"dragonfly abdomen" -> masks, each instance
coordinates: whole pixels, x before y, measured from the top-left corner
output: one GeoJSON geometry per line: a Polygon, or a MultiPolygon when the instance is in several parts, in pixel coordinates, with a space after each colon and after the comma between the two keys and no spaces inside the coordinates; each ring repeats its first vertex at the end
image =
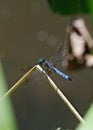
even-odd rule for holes
{"type": "Polygon", "coordinates": [[[52,68],[54,72],[66,79],[72,81],[72,78],[69,76],[65,74],[56,68],[54,67],[52,68]]]}

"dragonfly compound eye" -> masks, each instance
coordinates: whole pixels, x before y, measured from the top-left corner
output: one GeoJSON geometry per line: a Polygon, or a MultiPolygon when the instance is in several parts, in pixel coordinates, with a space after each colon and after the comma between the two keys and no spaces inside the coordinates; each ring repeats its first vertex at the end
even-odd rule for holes
{"type": "Polygon", "coordinates": [[[39,58],[38,62],[40,65],[46,60],[44,58],[39,58]]]}

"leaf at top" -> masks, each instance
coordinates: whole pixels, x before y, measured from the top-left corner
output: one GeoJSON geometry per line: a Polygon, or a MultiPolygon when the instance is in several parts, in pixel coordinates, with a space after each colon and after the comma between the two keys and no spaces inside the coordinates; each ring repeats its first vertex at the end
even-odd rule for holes
{"type": "Polygon", "coordinates": [[[63,14],[65,15],[72,14],[85,13],[89,13],[89,9],[87,4],[87,0],[48,0],[49,5],[52,10],[54,13],[63,14]]]}

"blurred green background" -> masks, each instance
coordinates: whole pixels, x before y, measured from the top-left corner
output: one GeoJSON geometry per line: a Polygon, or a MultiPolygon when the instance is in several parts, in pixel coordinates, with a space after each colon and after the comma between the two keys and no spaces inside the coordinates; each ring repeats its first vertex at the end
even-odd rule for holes
{"type": "MultiPolygon", "coordinates": [[[[55,51],[60,41],[63,41],[64,39],[66,28],[69,25],[72,15],[68,16],[61,15],[57,14],[53,14],[46,0],[18,0],[14,1],[10,0],[9,1],[5,0],[0,0],[0,56],[3,62],[4,68],[8,83],[9,89],[23,74],[20,69],[28,66],[32,66],[36,64],[39,57],[44,57],[48,59],[55,51]]],[[[14,92],[11,96],[12,101],[16,117],[18,124],[19,130],[54,130],[59,126],[63,129],[75,129],[79,122],[75,117],[60,99],[56,93],[52,89],[46,80],[41,81],[36,78],[30,77],[30,82],[25,83],[14,92]]],[[[55,82],[63,92],[69,99],[82,116],[83,116],[89,107],[93,99],[93,69],[84,68],[80,70],[74,71],[73,72],[64,70],[63,71],[67,73],[75,79],[74,83],[67,81],[56,75],[52,77],[55,82]]],[[[93,34],[91,23],[90,16],[84,14],[82,15],[85,19],[90,32],[93,34]]]]}

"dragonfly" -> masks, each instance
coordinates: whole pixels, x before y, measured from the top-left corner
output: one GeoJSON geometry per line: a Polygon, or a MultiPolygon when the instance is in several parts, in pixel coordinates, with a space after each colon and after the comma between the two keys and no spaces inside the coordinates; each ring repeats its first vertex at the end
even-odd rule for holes
{"type": "Polygon", "coordinates": [[[64,62],[67,57],[69,53],[69,35],[67,34],[66,33],[64,41],[60,43],[55,53],[51,58],[50,60],[46,60],[45,58],[39,58],[38,63],[48,74],[51,74],[53,72],[67,80],[73,81],[73,79],[68,75],[62,72],[62,71],[55,67],[55,65],[57,65],[61,67],[62,67],[62,62],[64,62]]]}
{"type": "Polygon", "coordinates": [[[43,58],[39,58],[38,63],[49,75],[53,72],[54,72],[60,76],[67,80],[73,81],[73,79],[68,75],[64,73],[54,66],[54,64],[50,61],[46,60],[43,58]]]}
{"type": "MultiPolygon", "coordinates": [[[[65,59],[68,52],[68,48],[66,40],[65,42],[60,43],[57,49],[55,54],[49,59],[51,60],[47,60],[44,58],[40,58],[38,59],[38,63],[48,75],[52,75],[50,74],[55,73],[60,76],[67,80],[73,81],[73,79],[68,75],[63,72],[56,67],[54,66],[57,65],[62,67],[62,61],[64,61],[64,59],[65,59]]],[[[27,70],[31,69],[30,68],[29,66],[27,70]]]]}
{"type": "Polygon", "coordinates": [[[45,58],[39,58],[38,63],[49,75],[53,72],[67,80],[73,81],[73,79],[68,75],[64,73],[56,67],[55,66],[56,63],[57,65],[62,67],[62,63],[68,54],[69,52],[69,45],[67,41],[68,41],[68,36],[67,36],[65,41],[60,43],[55,54],[55,55],[52,56],[50,60],[46,60],[45,58]]]}

